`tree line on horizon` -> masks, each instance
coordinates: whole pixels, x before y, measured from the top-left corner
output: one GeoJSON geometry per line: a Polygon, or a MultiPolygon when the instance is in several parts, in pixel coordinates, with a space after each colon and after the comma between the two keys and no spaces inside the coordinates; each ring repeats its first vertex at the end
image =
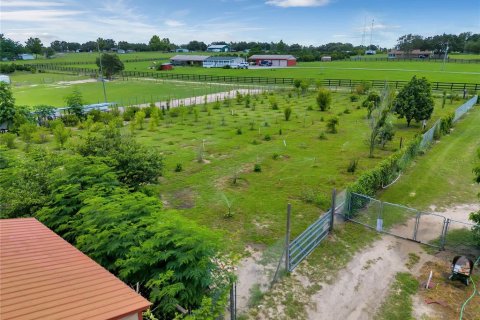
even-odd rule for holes
{"type": "MultiPolygon", "coordinates": [[[[100,50],[107,51],[114,49],[130,50],[138,52],[151,51],[171,52],[178,48],[184,48],[190,51],[206,51],[208,45],[202,41],[193,40],[186,44],[176,45],[167,38],[161,38],[157,35],[152,36],[148,43],[136,43],[99,38],[95,41],[88,41],[84,43],[62,41],[58,40],[51,42],[49,46],[44,45],[39,38],[30,38],[23,44],[6,37],[0,33],[0,59],[12,60],[20,53],[44,54],[47,58],[57,53],[77,51],[87,52],[100,50]]],[[[367,46],[355,46],[350,43],[335,42],[323,44],[319,46],[294,44],[287,44],[281,40],[277,42],[248,42],[244,41],[234,42],[217,41],[210,44],[228,44],[234,52],[243,52],[247,51],[251,54],[271,53],[295,55],[299,61],[313,61],[320,60],[322,56],[328,54],[334,59],[344,59],[356,55],[363,55],[366,50],[376,50],[384,53],[388,49],[373,45],[367,46]]],[[[398,38],[395,49],[409,52],[416,49],[433,51],[436,55],[444,53],[448,44],[449,52],[480,54],[480,33],[464,32],[459,34],[444,34],[425,37],[420,35],[411,34],[403,35],[398,38]]]]}

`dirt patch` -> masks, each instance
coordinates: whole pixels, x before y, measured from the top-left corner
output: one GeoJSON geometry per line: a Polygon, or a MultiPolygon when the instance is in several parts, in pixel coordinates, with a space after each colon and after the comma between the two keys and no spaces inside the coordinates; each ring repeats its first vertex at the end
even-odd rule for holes
{"type": "Polygon", "coordinates": [[[167,199],[163,200],[163,202],[168,204],[171,208],[180,209],[189,209],[195,207],[195,203],[196,197],[197,195],[195,191],[189,188],[179,190],[175,191],[172,195],[168,196],[168,201],[167,199]]]}
{"type": "Polygon", "coordinates": [[[374,243],[372,247],[357,253],[345,269],[341,270],[339,278],[334,283],[324,286],[322,290],[312,296],[313,307],[308,310],[308,319],[317,319],[320,315],[326,319],[371,319],[382,302],[382,298],[387,296],[390,285],[393,281],[396,273],[409,271],[406,265],[410,253],[414,253],[424,260],[428,259],[426,253],[415,243],[385,235],[381,240],[374,243]]]}
{"type": "MultiPolygon", "coordinates": [[[[414,300],[414,305],[415,315],[419,316],[426,315],[431,318],[438,319],[458,319],[462,304],[469,298],[473,291],[473,285],[467,286],[458,281],[452,281],[448,279],[450,272],[450,263],[447,261],[430,262],[424,264],[418,274],[418,279],[420,283],[425,282],[432,270],[433,272],[432,282],[435,284],[432,289],[421,288],[414,300]]],[[[480,296],[476,295],[468,304],[464,309],[463,320],[469,320],[478,319],[480,312],[480,296]]],[[[480,272],[477,267],[476,273],[480,272]]]]}
{"type": "Polygon", "coordinates": [[[85,79],[83,80],[65,81],[60,81],[56,83],[59,85],[71,85],[87,83],[96,82],[98,81],[95,79],[85,79]]]}

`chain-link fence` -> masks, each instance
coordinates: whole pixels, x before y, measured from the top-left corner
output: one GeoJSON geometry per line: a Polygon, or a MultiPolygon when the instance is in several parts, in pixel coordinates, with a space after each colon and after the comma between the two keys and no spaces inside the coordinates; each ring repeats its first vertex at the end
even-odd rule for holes
{"type": "Polygon", "coordinates": [[[386,233],[406,239],[411,240],[441,249],[447,249],[458,253],[471,252],[472,248],[480,249],[474,238],[473,230],[475,225],[466,221],[455,220],[441,214],[422,212],[416,209],[397,204],[385,202],[363,195],[354,193],[348,193],[346,199],[343,214],[346,219],[353,222],[358,223],[382,233],[386,233]]]}

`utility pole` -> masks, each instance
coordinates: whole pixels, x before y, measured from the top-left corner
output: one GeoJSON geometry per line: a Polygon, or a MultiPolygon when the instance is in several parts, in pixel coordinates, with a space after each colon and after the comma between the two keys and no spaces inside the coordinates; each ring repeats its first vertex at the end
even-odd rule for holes
{"type": "Polygon", "coordinates": [[[446,50],[445,48],[443,63],[442,67],[442,71],[445,71],[445,67],[446,61],[448,55],[449,45],[447,40],[446,46],[446,50]]]}
{"type": "Polygon", "coordinates": [[[103,75],[103,69],[102,58],[99,47],[99,43],[97,39],[97,49],[99,54],[100,68],[101,79],[103,87],[104,98],[104,102],[106,103],[108,102],[107,98],[106,91],[105,83],[103,75]]]}
{"type": "Polygon", "coordinates": [[[374,20],[375,19],[372,19],[372,21],[370,33],[370,41],[369,50],[371,50],[373,37],[374,20]]]}

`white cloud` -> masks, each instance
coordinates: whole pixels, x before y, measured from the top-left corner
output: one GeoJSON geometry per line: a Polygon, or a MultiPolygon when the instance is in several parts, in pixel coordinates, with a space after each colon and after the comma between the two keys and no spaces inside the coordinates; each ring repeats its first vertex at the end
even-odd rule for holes
{"type": "Polygon", "coordinates": [[[266,3],[267,4],[271,5],[285,8],[290,7],[313,7],[324,6],[330,3],[330,0],[267,0],[266,3]]]}
{"type": "Polygon", "coordinates": [[[36,7],[34,8],[42,7],[63,6],[66,4],[58,2],[38,1],[29,1],[3,0],[1,4],[0,5],[2,7],[36,7]]]}
{"type": "Polygon", "coordinates": [[[17,10],[15,11],[2,11],[1,16],[3,21],[29,22],[48,22],[58,20],[62,20],[67,19],[66,15],[67,16],[77,15],[82,13],[82,11],[68,10],[17,10]]]}
{"type": "Polygon", "coordinates": [[[186,25],[182,22],[177,20],[170,19],[166,19],[168,20],[165,20],[165,25],[166,25],[170,27],[178,27],[186,25]]]}

